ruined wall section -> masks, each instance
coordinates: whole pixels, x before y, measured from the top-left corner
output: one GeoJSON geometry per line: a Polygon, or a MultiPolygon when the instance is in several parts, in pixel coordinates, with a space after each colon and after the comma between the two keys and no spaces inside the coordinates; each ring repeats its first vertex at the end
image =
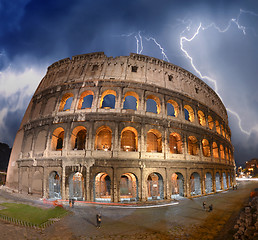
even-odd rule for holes
{"type": "Polygon", "coordinates": [[[130,82],[135,82],[148,84],[170,90],[176,92],[178,92],[207,106],[215,112],[228,124],[228,118],[226,110],[221,100],[215,92],[205,83],[191,73],[175,65],[155,58],[137,54],[131,54],[130,56],[108,57],[102,52],[94,53],[74,56],[72,59],[67,58],[59,61],[53,64],[49,67],[46,75],[42,80],[42,82],[36,92],[35,95],[48,88],[65,84],[81,83],[89,81],[109,80],[118,81],[124,80],[130,82]]]}

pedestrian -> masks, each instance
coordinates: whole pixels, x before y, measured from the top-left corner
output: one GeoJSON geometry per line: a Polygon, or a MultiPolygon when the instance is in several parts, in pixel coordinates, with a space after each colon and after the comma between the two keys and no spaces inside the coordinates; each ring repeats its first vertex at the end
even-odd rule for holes
{"type": "Polygon", "coordinates": [[[206,210],[206,202],[204,200],[203,205],[203,209],[206,210]]]}
{"type": "Polygon", "coordinates": [[[74,207],[75,199],[72,199],[72,209],[74,207]]]}
{"type": "Polygon", "coordinates": [[[207,211],[211,212],[213,209],[213,205],[211,205],[213,204],[209,205],[209,210],[207,211]]]}
{"type": "Polygon", "coordinates": [[[101,214],[100,213],[96,215],[97,224],[97,228],[100,228],[101,220],[101,214]]]}

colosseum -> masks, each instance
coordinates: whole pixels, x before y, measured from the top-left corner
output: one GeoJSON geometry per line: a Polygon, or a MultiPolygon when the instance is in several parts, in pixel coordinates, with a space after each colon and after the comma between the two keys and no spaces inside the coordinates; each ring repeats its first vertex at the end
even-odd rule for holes
{"type": "Polygon", "coordinates": [[[16,136],[8,168],[7,185],[20,192],[38,195],[45,198],[70,199],[100,202],[148,201],[205,195],[229,189],[235,182],[235,166],[231,141],[231,136],[226,109],[217,94],[206,84],[191,73],[175,65],[155,58],[137,54],[129,54],[131,56],[107,57],[102,51],[63,59],[49,66],[46,74],[40,83],[30,102],[16,136]]]}

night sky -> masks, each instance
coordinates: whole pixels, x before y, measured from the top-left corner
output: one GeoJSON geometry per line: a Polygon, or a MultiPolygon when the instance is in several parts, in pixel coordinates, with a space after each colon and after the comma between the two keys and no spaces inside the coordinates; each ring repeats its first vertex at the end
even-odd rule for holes
{"type": "Polygon", "coordinates": [[[191,72],[205,81],[208,85],[214,89],[221,98],[228,111],[229,123],[232,133],[232,140],[235,150],[235,158],[237,166],[252,158],[258,158],[258,42],[258,1],[219,0],[187,1],[161,0],[157,1],[147,0],[130,1],[112,0],[19,0],[0,0],[0,142],[4,142],[12,146],[17,131],[28,104],[36,88],[46,72],[48,66],[61,59],[75,55],[99,51],[103,51],[108,56],[128,55],[132,52],[138,53],[166,60],[191,72]]]}

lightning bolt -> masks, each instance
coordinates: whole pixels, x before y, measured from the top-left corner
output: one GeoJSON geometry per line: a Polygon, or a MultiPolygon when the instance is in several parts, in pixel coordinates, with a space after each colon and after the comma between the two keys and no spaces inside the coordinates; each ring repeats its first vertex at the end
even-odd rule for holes
{"type": "MultiPolygon", "coordinates": [[[[240,9],[239,13],[236,18],[234,18],[230,19],[227,25],[224,29],[220,28],[214,23],[212,23],[205,27],[201,22],[198,27],[192,36],[192,37],[188,38],[182,35],[184,35],[188,30],[188,32],[192,29],[191,24],[192,26],[192,21],[188,20],[188,24],[184,30],[182,32],[180,36],[180,46],[181,50],[184,54],[190,61],[190,63],[195,72],[201,77],[199,78],[205,79],[213,83],[215,91],[217,92],[218,96],[222,99],[219,95],[218,92],[217,82],[216,80],[202,74],[195,65],[193,59],[184,47],[184,43],[186,42],[190,42],[192,41],[199,35],[200,31],[204,31],[212,27],[214,28],[221,33],[224,33],[228,31],[232,25],[233,24],[235,24],[240,31],[245,35],[246,35],[246,33],[247,27],[244,26],[240,24],[239,20],[242,14],[249,14],[253,16],[258,17],[258,14],[255,13],[250,11],[247,11],[240,9]]],[[[238,125],[240,129],[243,133],[249,135],[250,137],[251,131],[255,128],[253,128],[249,131],[244,130],[242,126],[242,122],[240,116],[234,111],[229,108],[226,108],[228,112],[229,112],[235,116],[238,120],[238,125]]],[[[187,22],[180,20],[181,22],[185,24],[187,22]]]]}

